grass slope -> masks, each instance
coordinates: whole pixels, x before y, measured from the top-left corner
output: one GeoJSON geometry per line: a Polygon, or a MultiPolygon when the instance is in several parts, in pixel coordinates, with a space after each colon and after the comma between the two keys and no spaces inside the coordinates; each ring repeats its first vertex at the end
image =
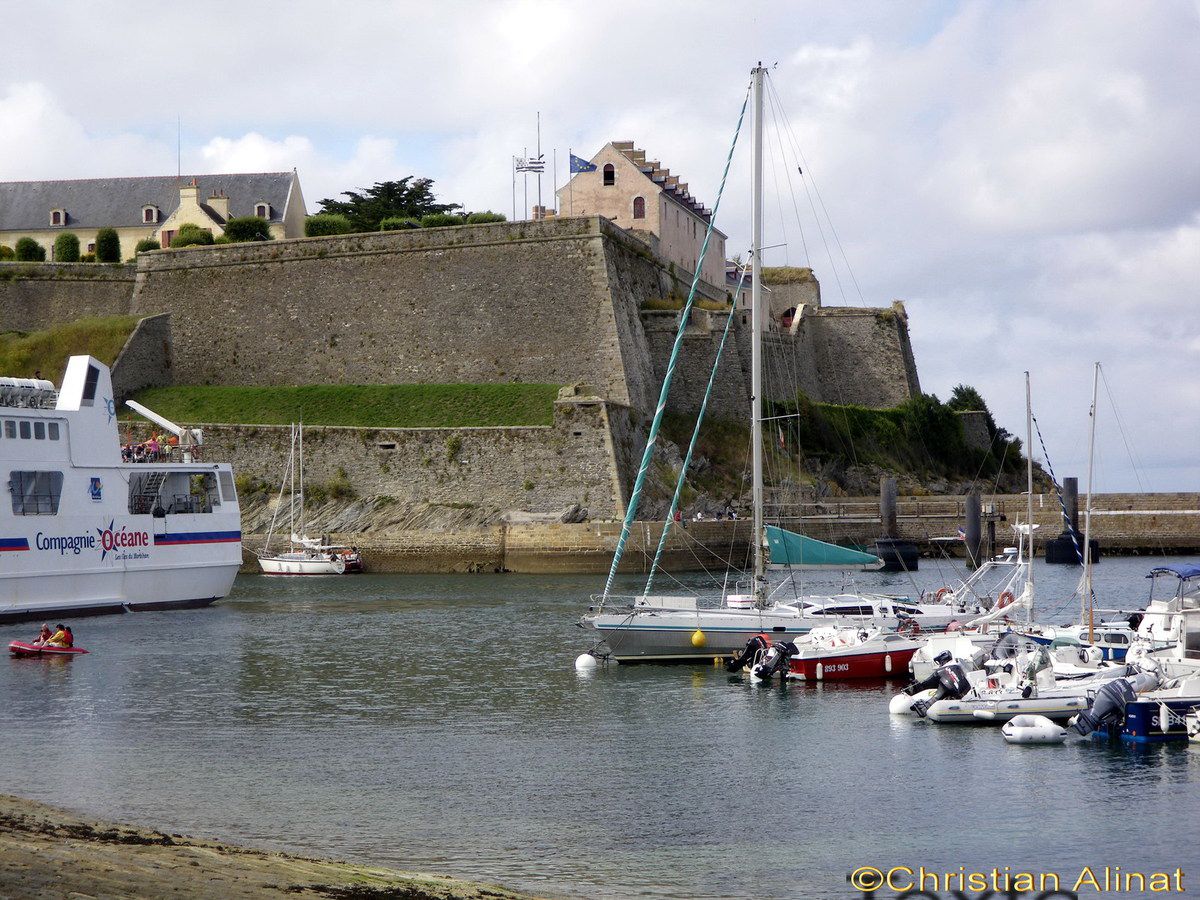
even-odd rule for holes
{"type": "Polygon", "coordinates": [[[408,384],[404,385],[323,385],[263,387],[251,386],[180,386],[148,389],[135,396],[138,401],[172,420],[192,423],[283,424],[303,420],[305,424],[383,428],[392,427],[476,427],[550,425],[558,386],[538,384],[408,384]]]}
{"type": "Polygon", "coordinates": [[[17,377],[33,377],[39,370],[42,377],[57,382],[64,370],[69,356],[79,354],[89,354],[111,366],[139,319],[136,315],[100,318],[82,318],[71,323],[48,330],[25,333],[12,331],[0,333],[0,374],[17,377]]]}

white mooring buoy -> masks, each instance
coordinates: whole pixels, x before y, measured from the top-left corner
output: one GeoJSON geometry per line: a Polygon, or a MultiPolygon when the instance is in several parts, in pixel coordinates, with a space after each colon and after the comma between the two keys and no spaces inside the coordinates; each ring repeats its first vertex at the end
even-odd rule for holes
{"type": "Polygon", "coordinates": [[[575,668],[579,671],[585,671],[595,669],[598,665],[598,661],[594,655],[590,653],[584,653],[577,657],[575,661],[575,668]]]}

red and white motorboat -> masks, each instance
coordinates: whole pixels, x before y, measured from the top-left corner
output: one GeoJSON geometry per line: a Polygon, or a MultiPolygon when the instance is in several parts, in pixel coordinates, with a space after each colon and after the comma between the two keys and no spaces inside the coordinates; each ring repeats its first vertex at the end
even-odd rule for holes
{"type": "Polygon", "coordinates": [[[790,679],[814,681],[864,679],[908,678],[909,661],[923,644],[904,635],[879,629],[817,628],[803,638],[795,641],[796,651],[790,658],[788,675],[790,679]]]}
{"type": "Polygon", "coordinates": [[[14,640],[9,643],[9,652],[13,657],[24,658],[36,657],[69,656],[88,654],[87,650],[80,647],[64,647],[55,645],[32,643],[14,640]]]}

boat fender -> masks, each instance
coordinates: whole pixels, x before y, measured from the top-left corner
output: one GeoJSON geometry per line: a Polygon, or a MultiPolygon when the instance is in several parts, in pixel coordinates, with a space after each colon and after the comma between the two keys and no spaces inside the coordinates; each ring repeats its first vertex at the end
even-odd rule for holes
{"type": "Polygon", "coordinates": [[[598,664],[596,657],[590,653],[584,653],[577,657],[575,661],[575,667],[577,671],[587,671],[594,670],[598,664]]]}
{"type": "Polygon", "coordinates": [[[1136,694],[1129,682],[1123,679],[1116,679],[1105,684],[1098,690],[1089,708],[1075,717],[1071,724],[1075,731],[1082,736],[1087,736],[1102,726],[1123,724],[1127,704],[1136,699],[1136,694]]]}
{"type": "Polygon", "coordinates": [[[892,671],[892,658],[890,653],[886,653],[884,660],[884,666],[885,672],[890,674],[892,671]]]}
{"type": "Polygon", "coordinates": [[[815,676],[816,680],[823,680],[824,668],[822,663],[818,661],[815,670],[815,676]]]}
{"type": "Polygon", "coordinates": [[[706,636],[701,629],[697,628],[691,635],[691,642],[694,648],[701,648],[705,646],[707,642],[706,636]]]}

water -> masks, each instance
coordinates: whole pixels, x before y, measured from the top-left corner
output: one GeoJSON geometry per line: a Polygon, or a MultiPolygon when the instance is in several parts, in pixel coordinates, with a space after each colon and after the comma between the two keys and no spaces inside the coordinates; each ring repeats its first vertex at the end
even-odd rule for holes
{"type": "MultiPolygon", "coordinates": [[[[1177,744],[1143,750],[1088,741],[1053,747],[1008,747],[996,729],[939,727],[887,717],[887,686],[759,686],[709,667],[614,667],[581,677],[571,665],[590,637],[573,625],[599,577],[506,576],[382,576],[279,580],[241,576],[232,597],[208,610],[135,614],[77,621],[76,635],[93,653],[73,660],[0,660],[0,789],[114,819],[278,848],[495,881],[545,894],[603,897],[847,897],[846,873],[861,864],[1075,871],[1083,865],[1121,865],[1127,870],[1199,868],[1200,818],[1195,815],[1200,756],[1177,744]]],[[[1145,559],[1106,559],[1095,572],[1102,599],[1145,598],[1145,559]]],[[[1078,571],[1039,566],[1039,595],[1055,607],[1069,594],[1078,571]]],[[[858,576],[862,588],[912,589],[903,576],[858,576]]],[[[924,564],[917,583],[934,588],[951,580],[950,568],[924,564]]],[[[0,627],[0,641],[33,635],[30,626],[0,627]]],[[[837,587],[836,577],[823,576],[810,585],[837,587]]]]}

